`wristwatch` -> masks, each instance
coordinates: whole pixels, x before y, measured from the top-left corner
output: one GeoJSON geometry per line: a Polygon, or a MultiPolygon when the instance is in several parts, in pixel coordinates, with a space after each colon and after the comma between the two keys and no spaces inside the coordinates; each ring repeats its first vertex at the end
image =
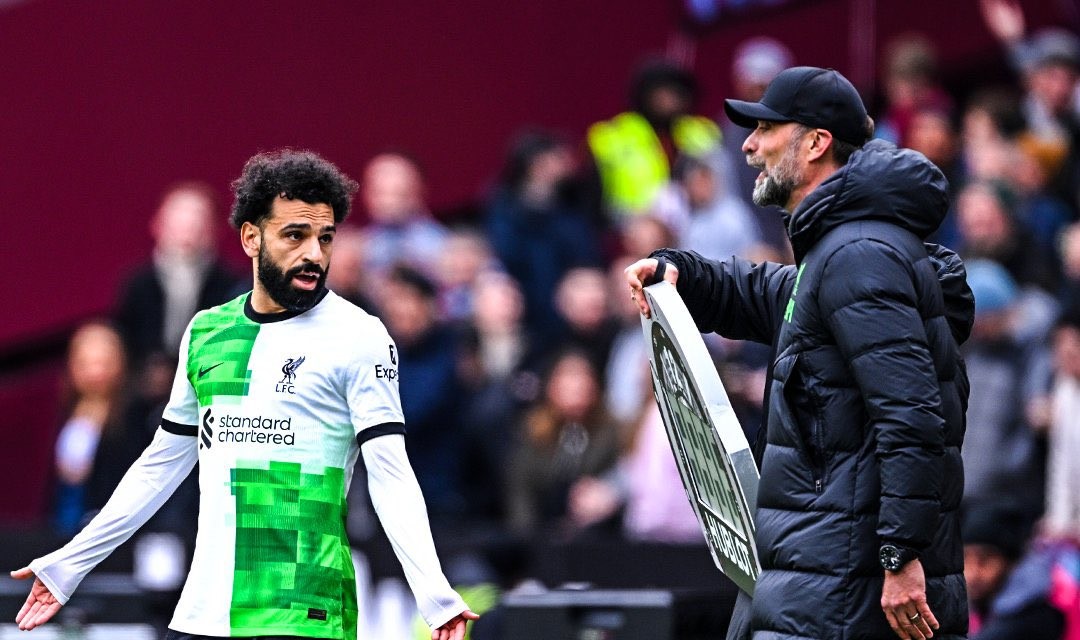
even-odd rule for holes
{"type": "Polygon", "coordinates": [[[919,556],[915,550],[905,547],[899,546],[889,543],[885,543],[880,546],[879,553],[879,562],[882,568],[888,571],[895,572],[899,571],[910,561],[915,559],[919,556]]]}

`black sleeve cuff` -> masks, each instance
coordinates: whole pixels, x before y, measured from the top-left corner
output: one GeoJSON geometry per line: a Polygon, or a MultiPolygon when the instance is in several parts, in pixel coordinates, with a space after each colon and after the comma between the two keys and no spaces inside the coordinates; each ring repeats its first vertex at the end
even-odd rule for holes
{"type": "Polygon", "coordinates": [[[185,425],[162,419],[160,423],[161,429],[169,433],[177,435],[195,437],[197,434],[198,429],[197,425],[185,425]]]}
{"type": "Polygon", "coordinates": [[[362,445],[366,442],[380,436],[396,434],[405,435],[405,425],[402,423],[384,423],[364,429],[356,437],[358,445],[362,445]]]}

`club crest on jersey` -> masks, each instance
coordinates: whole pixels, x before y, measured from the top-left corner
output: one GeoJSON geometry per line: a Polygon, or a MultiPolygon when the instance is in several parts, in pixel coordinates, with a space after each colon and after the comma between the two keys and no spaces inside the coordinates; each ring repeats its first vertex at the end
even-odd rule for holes
{"type": "Polygon", "coordinates": [[[284,393],[295,394],[295,386],[296,372],[306,359],[305,355],[297,358],[288,358],[281,369],[283,376],[282,380],[276,385],[275,390],[280,393],[284,393]]]}

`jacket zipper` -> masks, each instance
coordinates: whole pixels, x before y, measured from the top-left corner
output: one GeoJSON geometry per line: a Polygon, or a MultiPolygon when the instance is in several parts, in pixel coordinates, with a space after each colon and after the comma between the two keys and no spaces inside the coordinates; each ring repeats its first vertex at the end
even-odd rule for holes
{"type": "Polygon", "coordinates": [[[814,416],[815,421],[812,425],[812,439],[814,451],[811,457],[814,463],[814,480],[815,492],[819,494],[823,492],[823,488],[826,470],[826,466],[824,440],[822,425],[825,422],[820,414],[820,409],[816,395],[809,394],[813,404],[814,416]]]}

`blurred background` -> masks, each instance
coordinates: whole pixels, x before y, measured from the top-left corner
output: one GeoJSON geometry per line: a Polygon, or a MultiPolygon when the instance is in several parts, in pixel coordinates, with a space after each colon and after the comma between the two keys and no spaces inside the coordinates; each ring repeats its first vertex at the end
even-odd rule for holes
{"type": "MultiPolygon", "coordinates": [[[[232,183],[251,154],[285,146],[313,149],[362,183],[352,214],[336,243],[330,287],[383,319],[399,346],[410,455],[424,489],[444,566],[476,611],[491,611],[472,637],[529,637],[544,619],[548,637],[689,638],[721,636],[735,591],[713,566],[686,500],[652,399],[643,339],[619,276],[626,265],[660,246],[682,246],[715,258],[792,259],[778,215],[748,202],[755,172],[745,166],[739,147],[748,133],[724,119],[723,98],[756,99],[775,72],[800,64],[837,68],[859,88],[884,138],[924,153],[947,173],[954,196],[952,211],[936,238],[968,259],[979,318],[965,353],[973,378],[965,456],[974,629],[1020,615],[998,603],[1017,565],[1059,557],[1080,534],[1080,411],[1080,334],[1075,307],[1080,299],[1080,8],[1074,0],[643,0],[616,2],[265,2],[0,0],[0,211],[7,234],[0,259],[10,297],[0,317],[0,556],[11,570],[64,542],[94,513],[153,434],[172,377],[180,334],[193,313],[248,291],[252,273],[226,220],[232,183]]],[[[148,527],[93,573],[54,628],[91,637],[156,637],[166,622],[190,554],[197,494],[188,482],[148,527]]],[[[417,637],[411,600],[360,483],[353,486],[349,526],[361,579],[361,637],[417,637]]],[[[746,431],[757,430],[768,351],[712,337],[707,341],[746,431]]],[[[29,586],[0,580],[0,622],[12,620],[29,586]]],[[[1024,584],[1063,632],[1068,618],[1049,585],[1024,584]]]]}

